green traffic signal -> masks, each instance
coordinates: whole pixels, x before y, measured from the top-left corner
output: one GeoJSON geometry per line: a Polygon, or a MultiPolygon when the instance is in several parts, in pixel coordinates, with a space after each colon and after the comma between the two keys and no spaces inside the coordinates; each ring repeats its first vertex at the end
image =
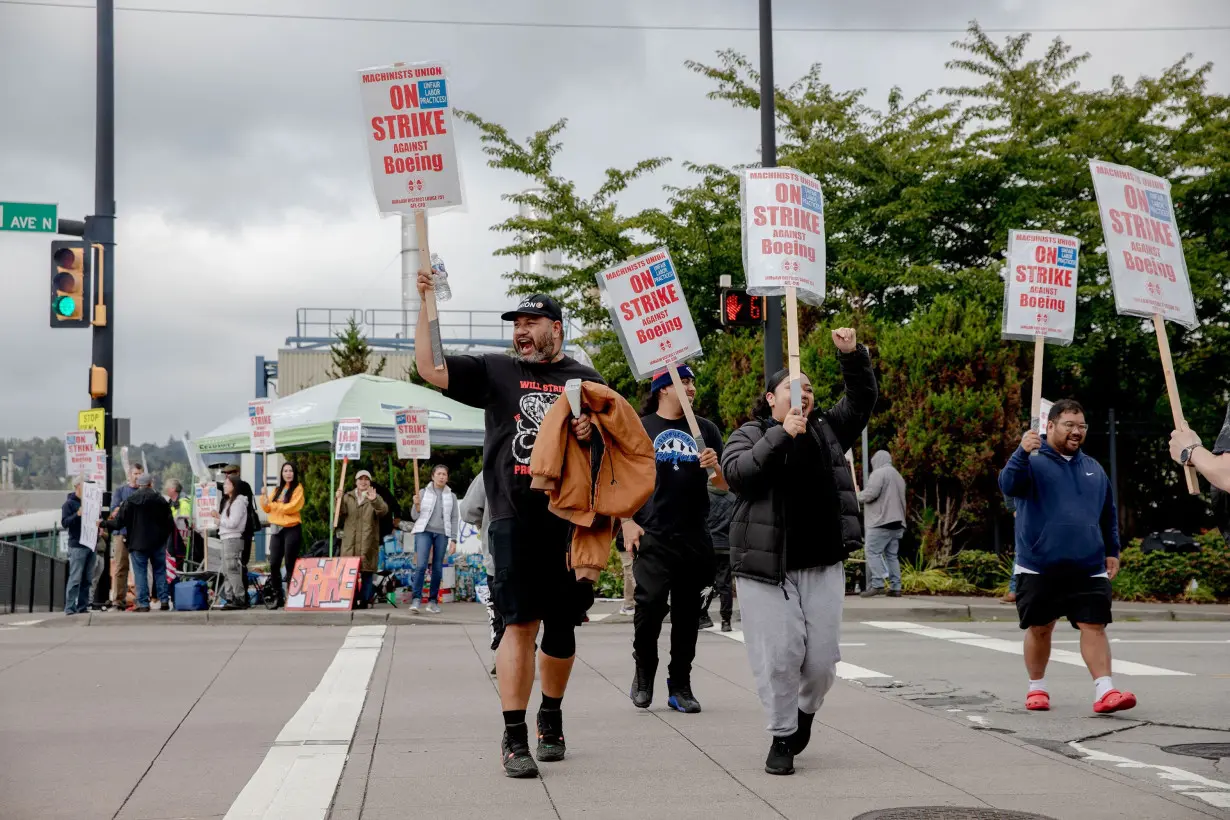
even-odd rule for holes
{"type": "Polygon", "coordinates": [[[73,316],[76,312],[76,300],[70,296],[62,296],[57,299],[56,306],[57,311],[60,316],[69,317],[73,316]]]}

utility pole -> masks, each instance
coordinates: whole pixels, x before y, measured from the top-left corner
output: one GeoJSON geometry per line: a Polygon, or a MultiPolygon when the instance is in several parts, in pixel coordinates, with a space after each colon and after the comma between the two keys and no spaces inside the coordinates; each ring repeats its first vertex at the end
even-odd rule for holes
{"type": "MultiPolygon", "coordinates": [[[[760,70],[760,101],[762,156],[762,167],[768,168],[777,166],[776,152],[775,111],[771,0],[759,0],[760,70]]],[[[766,319],[764,329],[764,367],[766,384],[771,376],[783,367],[782,331],[782,297],[766,297],[766,319]]]]}
{"type": "MultiPolygon", "coordinates": [[[[105,415],[105,443],[110,448],[116,440],[114,423],[113,400],[116,388],[114,361],[115,295],[115,272],[114,95],[114,0],[97,0],[96,93],[96,167],[94,215],[87,220],[86,233],[88,242],[102,245],[99,263],[103,265],[103,274],[98,283],[102,290],[100,303],[107,306],[106,323],[92,327],[92,364],[107,371],[107,389],[103,397],[92,399],[91,407],[104,409],[105,415]]],[[[109,495],[112,489],[112,472],[108,458],[104,489],[109,495]]]]}

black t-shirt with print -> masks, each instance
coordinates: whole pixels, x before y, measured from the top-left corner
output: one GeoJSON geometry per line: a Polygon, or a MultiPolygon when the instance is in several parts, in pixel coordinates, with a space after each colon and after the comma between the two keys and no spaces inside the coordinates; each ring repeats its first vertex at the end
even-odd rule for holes
{"type": "Polygon", "coordinates": [[[692,435],[685,419],[669,420],[654,413],[642,417],[642,423],[654,446],[656,462],[656,481],[654,493],[633,519],[654,539],[683,539],[689,542],[704,542],[708,535],[707,517],[709,511],[708,474],[700,465],[700,452],[708,447],[714,449],[720,461],[723,448],[722,436],[717,426],[707,419],[698,417],[697,421],[703,441],[698,443],[692,435]]]}
{"type": "Polygon", "coordinates": [[[574,378],[604,383],[596,371],[567,356],[555,363],[528,364],[503,352],[480,355],[445,356],[449,379],[446,397],[485,411],[485,433],[483,472],[491,521],[514,517],[524,519],[546,514],[547,497],[544,492],[531,490],[530,459],[542,419],[563,391],[567,381],[574,378]]]}

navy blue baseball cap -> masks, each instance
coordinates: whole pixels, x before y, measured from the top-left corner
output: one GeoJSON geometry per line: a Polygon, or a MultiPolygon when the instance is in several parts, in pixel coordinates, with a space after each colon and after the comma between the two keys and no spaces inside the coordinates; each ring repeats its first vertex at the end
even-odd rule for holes
{"type": "Polygon", "coordinates": [[[552,298],[544,294],[534,294],[522,300],[516,308],[503,314],[501,318],[505,321],[513,321],[519,316],[545,317],[555,321],[563,321],[562,311],[558,303],[552,298]]]}

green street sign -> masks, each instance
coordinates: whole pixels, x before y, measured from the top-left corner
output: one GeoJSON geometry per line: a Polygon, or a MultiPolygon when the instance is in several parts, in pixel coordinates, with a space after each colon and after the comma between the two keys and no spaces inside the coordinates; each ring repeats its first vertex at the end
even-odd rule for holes
{"type": "Polygon", "coordinates": [[[0,230],[7,231],[52,233],[57,233],[57,204],[50,204],[0,202],[0,230]]]}

